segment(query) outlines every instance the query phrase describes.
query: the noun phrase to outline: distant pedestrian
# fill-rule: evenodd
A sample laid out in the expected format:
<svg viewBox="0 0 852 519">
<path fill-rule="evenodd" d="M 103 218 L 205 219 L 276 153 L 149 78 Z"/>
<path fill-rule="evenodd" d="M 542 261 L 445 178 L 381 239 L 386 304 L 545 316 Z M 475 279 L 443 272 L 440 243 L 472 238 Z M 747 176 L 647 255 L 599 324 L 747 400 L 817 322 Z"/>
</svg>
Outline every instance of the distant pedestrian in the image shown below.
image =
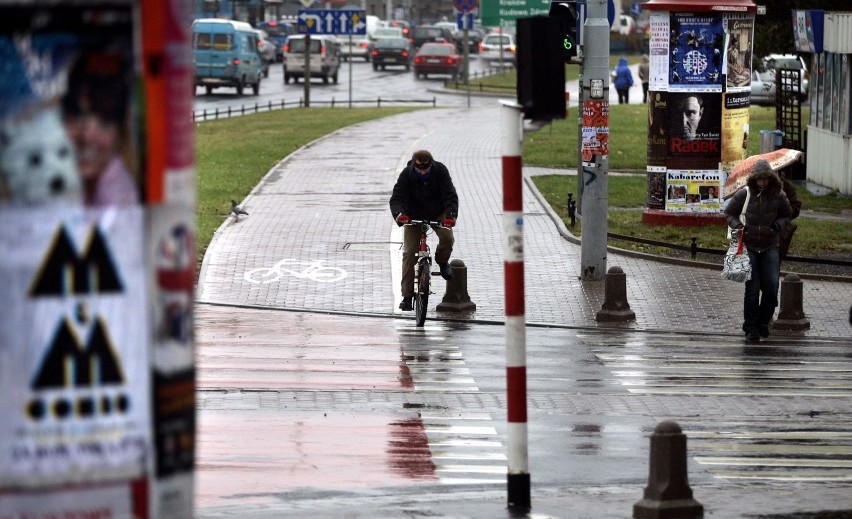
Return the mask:
<svg viewBox="0 0 852 519">
<path fill-rule="evenodd" d="M 649 59 L 648 55 L 642 55 L 638 69 L 638 74 L 642 88 L 643 92 L 643 104 L 647 103 L 647 99 L 649 86 Z"/>
<path fill-rule="evenodd" d="M 614 84 L 618 94 L 618 100 L 619 104 L 629 104 L 629 89 L 633 86 L 634 82 L 633 75 L 629 68 L 627 58 L 621 58 L 614 70 Z"/>
<path fill-rule="evenodd" d="M 780 273 L 779 242 L 779 232 L 791 218 L 792 212 L 789 201 L 783 191 L 781 180 L 765 159 L 760 159 L 754 165 L 745 187 L 734 194 L 725 209 L 728 225 L 732 229 L 739 229 L 743 234 L 743 241 L 748 253 L 752 269 L 751 279 L 745 282 L 744 306 L 742 330 L 746 333 L 746 341 L 758 341 L 769 336 L 769 326 L 778 304 L 778 293 Z M 750 191 L 750 199 L 745 212 L 745 223 L 739 218 L 746 200 L 746 190 Z"/>
</svg>

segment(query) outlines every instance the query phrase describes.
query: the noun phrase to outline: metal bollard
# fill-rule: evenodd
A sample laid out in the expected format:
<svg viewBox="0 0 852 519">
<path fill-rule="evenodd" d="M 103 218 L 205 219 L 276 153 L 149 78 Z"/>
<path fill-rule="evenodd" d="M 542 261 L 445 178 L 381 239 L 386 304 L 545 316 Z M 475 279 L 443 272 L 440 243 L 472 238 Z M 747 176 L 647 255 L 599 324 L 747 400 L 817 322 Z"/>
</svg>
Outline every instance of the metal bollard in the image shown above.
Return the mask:
<svg viewBox="0 0 852 519">
<path fill-rule="evenodd" d="M 687 474 L 687 458 L 686 437 L 677 423 L 673 421 L 665 421 L 658 424 L 651 438 L 649 480 L 642 499 L 633 505 L 633 519 L 659 519 L 668 518 L 691 519 L 703 518 L 703 506 L 693 498 L 692 490 L 689 486 Z"/>
<path fill-rule="evenodd" d="M 476 309 L 476 305 L 470 299 L 467 289 L 467 269 L 463 261 L 459 259 L 454 259 L 449 262 L 452 269 L 453 275 L 452 279 L 447 282 L 447 287 L 442 302 L 437 305 L 437 311 L 451 311 L 455 312 L 466 311 L 472 311 Z"/>
<path fill-rule="evenodd" d="M 635 320 L 635 313 L 631 310 L 627 300 L 626 287 L 626 276 L 621 267 L 614 266 L 608 269 L 605 281 L 605 300 L 600 311 L 596 314 L 596 321 L 613 322 Z"/>
<path fill-rule="evenodd" d="M 772 323 L 772 328 L 778 330 L 783 330 L 798 331 L 810 329 L 810 322 L 806 317 L 803 311 L 803 283 L 797 274 L 791 273 L 785 276 L 781 283 L 780 292 L 780 307 L 778 318 Z"/>
</svg>

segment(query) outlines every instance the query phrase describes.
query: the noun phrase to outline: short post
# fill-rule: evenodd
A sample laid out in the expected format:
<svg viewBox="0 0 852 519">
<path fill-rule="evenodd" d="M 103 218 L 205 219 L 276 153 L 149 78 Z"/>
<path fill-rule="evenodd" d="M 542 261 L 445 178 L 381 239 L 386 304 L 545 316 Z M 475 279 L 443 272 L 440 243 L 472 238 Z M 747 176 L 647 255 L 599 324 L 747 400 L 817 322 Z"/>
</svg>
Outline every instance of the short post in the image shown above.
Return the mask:
<svg viewBox="0 0 852 519">
<path fill-rule="evenodd" d="M 703 518 L 703 506 L 695 500 L 688 482 L 687 467 L 687 452 L 686 437 L 677 423 L 673 421 L 665 421 L 658 424 L 651 438 L 649 480 L 642 499 L 633 505 L 633 519 L 660 519 L 669 518 L 692 519 Z"/>
<path fill-rule="evenodd" d="M 596 321 L 613 322 L 627 321 L 635 319 L 635 313 L 631 310 L 627 300 L 626 287 L 626 276 L 620 266 L 613 266 L 608 270 L 605 281 L 605 300 L 600 311 L 596 314 Z"/>
<path fill-rule="evenodd" d="M 459 259 L 454 259 L 449 262 L 453 273 L 452 278 L 447 283 L 446 291 L 444 296 L 442 302 L 437 305 L 437 311 L 448 311 L 459 312 L 476 310 L 476 305 L 471 300 L 468 294 L 467 287 L 467 269 L 463 261 Z"/>
<path fill-rule="evenodd" d="M 798 331 L 810 329 L 810 323 L 803 311 L 803 283 L 797 274 L 791 273 L 785 276 L 781 283 L 780 292 L 780 308 L 778 317 L 772 324 L 773 329 L 780 330 Z"/>
<path fill-rule="evenodd" d="M 573 199 L 573 193 L 568 193 L 567 204 L 567 209 L 568 215 L 570 219 L 570 226 L 573 228 L 576 222 L 576 200 Z"/>
</svg>

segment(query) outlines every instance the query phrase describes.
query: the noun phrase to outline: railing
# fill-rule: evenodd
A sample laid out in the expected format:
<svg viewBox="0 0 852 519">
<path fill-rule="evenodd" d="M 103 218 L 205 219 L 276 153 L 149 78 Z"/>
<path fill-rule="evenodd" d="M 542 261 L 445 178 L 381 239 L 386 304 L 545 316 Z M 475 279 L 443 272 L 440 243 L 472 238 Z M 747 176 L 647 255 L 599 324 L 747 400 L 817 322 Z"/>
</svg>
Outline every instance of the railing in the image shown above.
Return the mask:
<svg viewBox="0 0 852 519">
<path fill-rule="evenodd" d="M 305 106 L 304 99 L 301 98 L 297 101 L 288 102 L 283 99 L 278 102 L 269 101 L 265 103 L 256 102 L 252 105 L 241 105 L 238 109 L 230 106 L 225 109 L 212 109 L 194 110 L 193 115 L 194 122 L 227 118 L 288 108 L 301 108 Z M 437 98 L 427 99 L 396 99 L 379 97 L 375 100 L 351 100 L 337 101 L 334 97 L 329 101 L 311 101 L 311 106 L 320 105 L 326 105 L 332 108 L 336 106 L 365 105 L 375 105 L 380 108 L 384 104 L 389 105 L 412 104 L 430 104 L 433 108 L 437 106 Z"/>
<path fill-rule="evenodd" d="M 630 236 L 611 233 L 607 233 L 608 238 L 639 243 L 676 250 L 690 252 L 691 258 L 696 259 L 698 253 L 713 255 L 724 256 L 727 252 L 727 250 L 712 249 L 697 247 L 697 237 L 691 237 L 691 244 L 687 246 L 674 244 Z M 788 255 L 783 261 L 817 264 L 839 266 L 846 267 L 852 267 L 852 261 L 790 256 Z"/>
</svg>

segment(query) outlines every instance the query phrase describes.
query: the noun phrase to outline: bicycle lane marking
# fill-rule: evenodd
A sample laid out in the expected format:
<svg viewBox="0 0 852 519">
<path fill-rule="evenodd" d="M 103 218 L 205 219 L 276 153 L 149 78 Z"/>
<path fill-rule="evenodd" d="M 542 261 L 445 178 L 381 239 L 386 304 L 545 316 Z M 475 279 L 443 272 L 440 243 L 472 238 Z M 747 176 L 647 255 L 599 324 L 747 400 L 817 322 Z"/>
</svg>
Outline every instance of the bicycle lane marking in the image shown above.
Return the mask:
<svg viewBox="0 0 852 519">
<path fill-rule="evenodd" d="M 344 268 L 325 266 L 323 259 L 313 260 L 300 260 L 288 258 L 279 261 L 270 267 L 260 267 L 246 271 L 243 276 L 245 280 L 255 284 L 267 284 L 277 281 L 287 274 L 300 279 L 309 279 L 321 283 L 341 281 L 349 275 Z M 295 270 L 287 266 L 305 267 L 300 270 Z"/>
</svg>

